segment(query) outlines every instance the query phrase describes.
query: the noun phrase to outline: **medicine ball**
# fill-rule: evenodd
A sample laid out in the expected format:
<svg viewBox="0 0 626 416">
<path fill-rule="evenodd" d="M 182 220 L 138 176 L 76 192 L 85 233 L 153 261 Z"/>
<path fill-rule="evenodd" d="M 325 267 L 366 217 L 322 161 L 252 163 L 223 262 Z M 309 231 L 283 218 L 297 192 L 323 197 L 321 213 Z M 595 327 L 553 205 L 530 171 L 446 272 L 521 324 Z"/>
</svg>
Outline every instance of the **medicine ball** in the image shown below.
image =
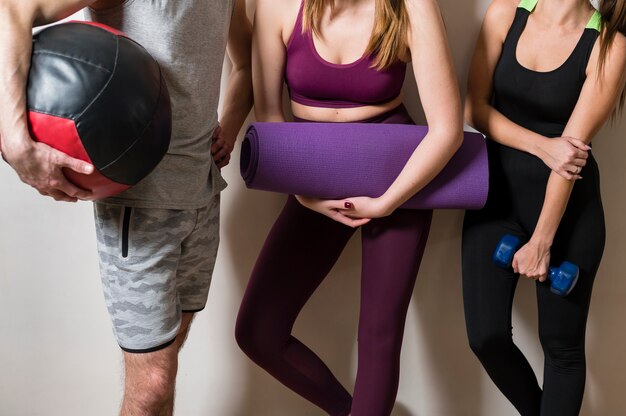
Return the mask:
<svg viewBox="0 0 626 416">
<path fill-rule="evenodd" d="M 64 168 L 65 176 L 79 187 L 93 191 L 95 200 L 119 193 L 136 184 L 156 167 L 168 149 L 171 133 L 171 109 L 169 95 L 160 67 L 145 49 L 122 33 L 104 25 L 85 22 L 71 22 L 49 27 L 34 35 L 31 65 L 27 87 L 28 118 L 33 139 L 44 143 L 73 157 L 93 164 L 97 171 L 87 176 Z"/>
</svg>

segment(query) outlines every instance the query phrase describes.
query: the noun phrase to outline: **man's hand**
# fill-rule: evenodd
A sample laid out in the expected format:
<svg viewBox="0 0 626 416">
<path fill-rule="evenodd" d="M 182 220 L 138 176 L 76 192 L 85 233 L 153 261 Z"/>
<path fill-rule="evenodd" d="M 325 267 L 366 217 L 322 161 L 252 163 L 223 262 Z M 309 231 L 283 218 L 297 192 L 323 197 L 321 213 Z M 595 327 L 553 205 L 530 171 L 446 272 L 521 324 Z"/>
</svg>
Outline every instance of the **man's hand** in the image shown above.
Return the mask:
<svg viewBox="0 0 626 416">
<path fill-rule="evenodd" d="M 94 2 L 94 0 L 2 0 L 0 4 L 0 90 L 0 145 L 3 158 L 16 172 L 22 181 L 36 188 L 41 194 L 50 196 L 57 200 L 72 201 L 91 198 L 91 192 L 78 188 L 67 180 L 63 174 L 62 169 L 70 169 L 83 174 L 90 174 L 95 169 L 90 164 L 72 158 L 44 144 L 33 141 L 29 134 L 27 122 L 26 87 L 32 49 L 32 27 L 51 23 L 67 17 Z"/>
<path fill-rule="evenodd" d="M 13 147 L 5 142 L 2 151 L 2 157 L 16 172 L 21 180 L 35 188 L 40 194 L 51 197 L 58 201 L 75 202 L 79 199 L 88 200 L 93 196 L 91 192 L 80 188 L 69 182 L 63 174 L 62 169 L 70 169 L 82 174 L 91 174 L 94 170 L 93 165 L 71 157 L 45 144 L 31 140 L 30 143 L 26 141 L 20 142 L 28 144 L 17 147 Z"/>
<path fill-rule="evenodd" d="M 234 148 L 234 144 L 236 139 L 236 135 L 232 135 L 232 137 L 227 137 L 230 136 L 226 134 L 219 124 L 215 129 L 213 133 L 211 151 L 214 160 L 219 169 L 229 164 L 231 154 Z"/>
</svg>

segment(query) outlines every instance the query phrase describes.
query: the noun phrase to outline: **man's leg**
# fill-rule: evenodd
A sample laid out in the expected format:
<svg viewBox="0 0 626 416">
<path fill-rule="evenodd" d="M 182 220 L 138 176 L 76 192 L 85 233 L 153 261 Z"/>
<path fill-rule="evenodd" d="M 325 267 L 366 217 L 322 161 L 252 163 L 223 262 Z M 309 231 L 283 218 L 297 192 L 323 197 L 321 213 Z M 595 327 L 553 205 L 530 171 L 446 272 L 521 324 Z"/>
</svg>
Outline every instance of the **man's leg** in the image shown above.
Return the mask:
<svg viewBox="0 0 626 416">
<path fill-rule="evenodd" d="M 182 317 L 181 325 L 178 335 L 177 333 L 176 343 L 179 353 L 182 348 L 187 338 L 189 331 L 190 326 L 195 315 L 195 313 L 191 313 L 183 312 Z"/>
<path fill-rule="evenodd" d="M 178 360 L 177 356 L 188 335 L 190 325 L 194 317 L 194 313 L 184 313 L 182 317 L 181 326 L 177 336 L 176 342 L 165 348 L 156 352 L 139 354 L 124 352 L 125 370 L 125 389 L 121 412 L 121 416 L 169 416 L 173 415 L 175 384 Z"/>
<path fill-rule="evenodd" d="M 121 416 L 171 416 L 173 411 L 175 378 L 177 371 L 177 344 L 175 343 L 161 350 L 148 353 L 132 353 L 124 352 L 125 372 L 125 389 L 121 412 Z"/>
<path fill-rule="evenodd" d="M 205 214 L 206 221 L 198 221 L 199 215 L 209 209 L 183 211 L 179 210 L 137 209 L 96 204 L 96 225 L 105 299 L 112 319 L 115 335 L 124 355 L 126 380 L 121 415 L 126 416 L 172 415 L 175 381 L 178 363 L 177 354 L 185 339 L 194 312 L 204 308 L 217 248 L 215 239 L 197 236 L 210 230 L 216 235 L 216 227 L 206 227 L 215 218 Z M 206 243 L 213 243 L 214 247 L 206 247 Z"/>
</svg>

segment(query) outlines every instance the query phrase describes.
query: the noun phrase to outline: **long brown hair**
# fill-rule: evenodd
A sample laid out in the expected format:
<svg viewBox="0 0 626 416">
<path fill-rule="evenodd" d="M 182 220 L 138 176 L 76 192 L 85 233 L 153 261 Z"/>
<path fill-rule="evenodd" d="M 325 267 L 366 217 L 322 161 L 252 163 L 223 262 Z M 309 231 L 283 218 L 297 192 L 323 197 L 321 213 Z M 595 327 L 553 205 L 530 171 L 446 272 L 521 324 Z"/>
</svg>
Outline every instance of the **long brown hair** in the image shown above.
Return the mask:
<svg viewBox="0 0 626 416">
<path fill-rule="evenodd" d="M 365 53 L 374 55 L 374 68 L 380 70 L 390 67 L 407 49 L 407 35 L 409 24 L 408 14 L 403 0 L 375 0 L 375 23 L 369 43 Z M 303 19 L 303 33 L 311 29 L 316 35 L 320 36 L 319 24 L 326 7 L 334 8 L 334 0 L 304 0 Z"/>
<path fill-rule="evenodd" d="M 601 0 L 599 3 L 599 11 L 602 17 L 602 21 L 603 27 L 601 32 L 600 45 L 600 50 L 598 72 L 599 76 L 604 70 L 607 58 L 610 52 L 610 49 L 617 33 L 621 33 L 626 35 L 626 0 Z M 622 111 L 626 100 L 626 90 L 623 85 L 618 106 L 613 116 Z"/>
</svg>

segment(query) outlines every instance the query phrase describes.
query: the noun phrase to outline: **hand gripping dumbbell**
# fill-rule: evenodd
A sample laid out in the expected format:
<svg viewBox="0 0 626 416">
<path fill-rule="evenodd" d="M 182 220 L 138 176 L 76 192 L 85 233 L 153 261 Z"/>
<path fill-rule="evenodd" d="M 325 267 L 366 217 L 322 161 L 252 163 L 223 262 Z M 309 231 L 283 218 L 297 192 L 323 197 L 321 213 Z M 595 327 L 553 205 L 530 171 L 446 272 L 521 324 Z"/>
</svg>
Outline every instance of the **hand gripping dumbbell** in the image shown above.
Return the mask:
<svg viewBox="0 0 626 416">
<path fill-rule="evenodd" d="M 576 284 L 579 276 L 579 267 L 570 262 L 564 261 L 559 268 L 550 267 L 548 277 L 551 282 L 551 291 L 560 296 L 564 296 L 568 295 Z M 519 238 L 510 234 L 507 234 L 502 237 L 495 250 L 492 258 L 494 263 L 501 268 L 507 269 L 511 267 L 514 255 L 521 245 L 521 242 Z"/>
</svg>

